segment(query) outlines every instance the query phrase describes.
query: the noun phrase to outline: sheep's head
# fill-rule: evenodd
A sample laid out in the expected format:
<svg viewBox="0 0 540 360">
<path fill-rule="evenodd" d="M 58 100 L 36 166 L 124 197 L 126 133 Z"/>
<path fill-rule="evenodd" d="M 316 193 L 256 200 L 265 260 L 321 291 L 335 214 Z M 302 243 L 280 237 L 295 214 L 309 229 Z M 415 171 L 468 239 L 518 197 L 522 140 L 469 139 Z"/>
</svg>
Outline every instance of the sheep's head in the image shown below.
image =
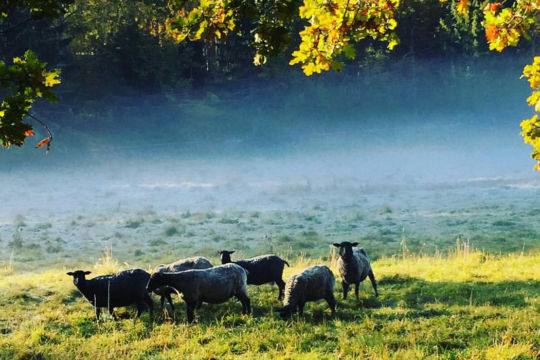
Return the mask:
<svg viewBox="0 0 540 360">
<path fill-rule="evenodd" d="M 67 272 L 66 274 L 73 277 L 73 283 L 76 285 L 85 280 L 85 275 L 91 274 L 91 271 L 90 271 L 76 270 L 78 271 L 71 272 Z"/>
<path fill-rule="evenodd" d="M 152 274 L 146 287 L 148 292 L 151 292 L 163 286 L 164 280 L 165 277 L 163 273 L 159 272 L 156 272 Z"/>
<path fill-rule="evenodd" d="M 356 242 L 352 243 L 345 241 L 340 243 L 335 243 L 332 245 L 339 248 L 339 255 L 343 258 L 350 258 L 353 254 L 353 249 L 351 249 L 359 244 Z"/>
<path fill-rule="evenodd" d="M 232 251 L 222 250 L 224 251 L 219 251 L 220 258 L 221 260 L 221 264 L 226 264 L 231 262 L 231 257 L 229 256 L 235 252 L 236 251 Z"/>
<path fill-rule="evenodd" d="M 291 317 L 296 311 L 296 307 L 289 305 L 287 305 L 278 310 L 280 317 L 284 320 L 285 320 Z"/>
</svg>

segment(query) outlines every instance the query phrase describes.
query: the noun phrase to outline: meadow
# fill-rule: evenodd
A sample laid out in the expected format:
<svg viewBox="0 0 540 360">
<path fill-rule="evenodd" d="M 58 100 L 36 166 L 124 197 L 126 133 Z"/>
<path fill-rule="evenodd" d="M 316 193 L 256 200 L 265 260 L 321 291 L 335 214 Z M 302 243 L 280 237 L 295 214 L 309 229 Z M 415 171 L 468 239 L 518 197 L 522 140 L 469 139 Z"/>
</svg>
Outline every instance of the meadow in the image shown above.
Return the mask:
<svg viewBox="0 0 540 360">
<path fill-rule="evenodd" d="M 1 217 L 0 242 L 2 258 L 0 274 L 0 359 L 453 359 L 539 359 L 540 353 L 540 249 L 537 200 L 538 188 L 535 183 L 498 179 L 429 186 L 360 187 L 304 182 L 235 187 L 231 185 L 162 183 L 129 190 L 129 198 L 120 187 L 92 189 L 71 202 L 68 197 L 54 200 L 65 188 L 52 186 L 44 196 L 24 189 L 34 202 L 34 207 L 4 210 Z M 138 266 L 149 271 L 157 265 L 195 254 L 206 256 L 217 265 L 219 249 L 235 249 L 237 258 L 273 252 L 289 260 L 291 267 L 285 269 L 284 279 L 311 264 L 325 263 L 335 269 L 335 255 L 329 244 L 348 240 L 359 241 L 371 256 L 381 295 L 376 299 L 369 283 L 363 284 L 358 301 L 353 295 L 343 302 L 340 281 L 336 282 L 337 315 L 333 318 L 325 302 L 308 303 L 304 314 L 283 322 L 278 316 L 277 286 L 248 287 L 254 313 L 249 316 L 240 314 L 241 305 L 233 299 L 222 305 L 202 305 L 195 324 L 187 324 L 183 302 L 176 297 L 177 310 L 172 316 L 159 308 L 156 296 L 156 314 L 152 321 L 147 313 L 134 320 L 135 308 L 118 309 L 119 322 L 106 315 L 97 323 L 91 306 L 82 297 L 65 273 L 81 267 L 98 275 Z M 183 206 L 173 204 L 173 194 L 185 196 Z M 51 211 L 54 201 L 63 202 L 63 207 Z M 147 206 L 150 197 L 157 206 Z"/>
</svg>

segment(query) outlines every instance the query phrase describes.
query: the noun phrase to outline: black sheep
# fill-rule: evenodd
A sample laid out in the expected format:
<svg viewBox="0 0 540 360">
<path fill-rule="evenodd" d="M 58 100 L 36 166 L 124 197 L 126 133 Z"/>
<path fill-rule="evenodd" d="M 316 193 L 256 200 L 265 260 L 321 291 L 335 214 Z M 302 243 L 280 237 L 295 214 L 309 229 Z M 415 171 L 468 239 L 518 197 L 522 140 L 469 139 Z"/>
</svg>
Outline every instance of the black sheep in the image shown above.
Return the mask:
<svg viewBox="0 0 540 360">
<path fill-rule="evenodd" d="M 376 296 L 378 296 L 377 285 L 370 263 L 370 259 L 364 249 L 352 249 L 359 244 L 355 242 L 351 243 L 346 241 L 341 243 L 334 243 L 333 245 L 339 248 L 339 253 L 340 257 L 337 264 L 338 271 L 342 282 L 344 300 L 346 299 L 349 288 L 350 285 L 355 284 L 355 295 L 358 300 L 359 285 L 365 278 L 369 276 L 371 282 Z"/>
<path fill-rule="evenodd" d="M 80 270 L 66 273 L 73 278 L 73 282 L 78 289 L 84 296 L 95 308 L 95 313 L 98 321 L 101 312 L 101 308 L 107 308 L 115 320 L 114 307 L 123 307 L 135 304 L 137 308 L 137 317 L 139 317 L 144 310 L 146 306 L 148 306 L 151 318 L 153 313 L 153 303 L 146 289 L 146 286 L 150 278 L 150 274 L 141 269 L 134 269 L 120 272 L 116 274 L 100 276 L 89 279 L 84 277 L 92 272 Z"/>
<path fill-rule="evenodd" d="M 239 265 L 248 271 L 247 284 L 254 285 L 260 285 L 273 282 L 279 287 L 279 293 L 278 300 L 282 299 L 285 286 L 285 283 L 282 278 L 284 265 L 290 266 L 288 262 L 273 254 L 263 255 L 248 259 L 243 260 L 231 261 L 230 255 L 236 251 L 219 251 L 222 264 L 234 263 Z"/>
</svg>

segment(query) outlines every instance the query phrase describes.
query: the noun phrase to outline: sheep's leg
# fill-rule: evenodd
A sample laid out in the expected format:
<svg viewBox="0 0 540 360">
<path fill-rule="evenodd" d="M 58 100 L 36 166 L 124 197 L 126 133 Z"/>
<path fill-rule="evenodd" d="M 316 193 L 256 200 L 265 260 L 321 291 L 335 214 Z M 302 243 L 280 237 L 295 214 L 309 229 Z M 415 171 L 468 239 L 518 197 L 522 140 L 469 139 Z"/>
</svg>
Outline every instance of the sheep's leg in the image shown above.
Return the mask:
<svg viewBox="0 0 540 360">
<path fill-rule="evenodd" d="M 152 298 L 148 295 L 150 294 L 145 294 L 144 301 L 148 307 L 150 316 L 150 318 L 154 318 L 153 317 L 154 304 Z"/>
<path fill-rule="evenodd" d="M 355 285 L 355 292 L 356 300 L 359 300 L 359 288 L 360 282 L 357 282 Z"/>
<path fill-rule="evenodd" d="M 114 309 L 113 307 L 109 307 L 109 309 L 108 309 L 110 314 L 116 322 L 117 318 L 116 315 L 114 313 Z"/>
<path fill-rule="evenodd" d="M 160 297 L 161 309 L 163 310 L 165 306 L 165 301 L 166 297 L 165 295 L 161 295 Z"/>
<path fill-rule="evenodd" d="M 137 309 L 137 313 L 136 317 L 139 318 L 142 313 L 143 312 L 145 307 L 143 303 L 140 301 L 139 300 L 136 304 Z"/>
<path fill-rule="evenodd" d="M 299 315 L 303 315 L 303 309 L 305 305 L 305 303 L 301 302 L 303 303 L 300 303 L 297 305 L 298 309 L 298 313 Z"/>
<path fill-rule="evenodd" d="M 190 302 L 186 302 L 186 306 L 187 318 L 188 322 L 191 323 L 194 321 L 194 310 L 196 306 L 196 303 Z"/>
<path fill-rule="evenodd" d="M 370 270 L 368 274 L 369 277 L 372 285 L 375 292 L 375 296 L 378 297 L 379 294 L 378 293 L 376 280 L 374 276 L 373 272 L 370 268 Z"/>
<path fill-rule="evenodd" d="M 343 293 L 343 298 L 346 299 L 347 297 L 348 292 L 349 288 L 349 284 L 345 282 L 342 283 Z"/>
<path fill-rule="evenodd" d="M 275 282 L 279 289 L 279 293 L 278 300 L 282 300 L 283 299 L 285 284 L 285 282 L 280 278 Z"/>
<path fill-rule="evenodd" d="M 171 309 L 173 313 L 175 309 L 174 306 L 173 301 L 171 295 L 171 293 L 168 293 L 166 296 L 166 298 L 171 308 Z"/>
<path fill-rule="evenodd" d="M 99 321 L 101 310 L 101 308 L 96 306 L 95 309 L 96 320 Z"/>
<path fill-rule="evenodd" d="M 336 315 L 335 314 L 336 301 L 334 296 L 333 293 L 329 293 L 325 298 L 330 308 L 332 315 Z"/>
<path fill-rule="evenodd" d="M 251 313 L 250 299 L 249 298 L 247 295 L 248 294 L 241 293 L 236 296 L 239 301 L 241 302 L 242 306 L 242 312 L 243 314 L 247 314 Z"/>
</svg>

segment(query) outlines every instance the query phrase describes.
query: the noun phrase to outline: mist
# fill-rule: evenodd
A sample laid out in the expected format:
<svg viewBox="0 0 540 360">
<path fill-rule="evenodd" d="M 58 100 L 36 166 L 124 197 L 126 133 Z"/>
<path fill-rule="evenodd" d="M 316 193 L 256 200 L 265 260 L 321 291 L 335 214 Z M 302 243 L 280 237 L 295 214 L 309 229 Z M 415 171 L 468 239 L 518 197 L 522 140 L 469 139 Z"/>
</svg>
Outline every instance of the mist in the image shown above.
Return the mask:
<svg viewBox="0 0 540 360">
<path fill-rule="evenodd" d="M 60 113 L 66 106 L 43 111 L 55 135 L 50 154 L 32 147 L 32 141 L 22 148 L 3 150 L 0 154 L 0 238 L 7 244 L 21 221 L 27 224 L 51 224 L 52 230 L 31 232 L 24 235 L 33 242 L 53 231 L 69 243 L 88 237 L 87 243 L 96 242 L 95 256 L 116 231 L 134 218 L 147 216 L 168 217 L 189 213 L 232 214 L 281 211 L 302 214 L 322 213 L 320 234 L 330 234 L 332 224 L 351 213 L 379 214 L 389 208 L 406 215 L 394 226 L 412 234 L 455 237 L 429 223 L 417 221 L 418 213 L 505 205 L 499 210 L 505 215 L 513 202 L 529 207 L 540 185 L 533 172 L 528 148 L 519 135 L 519 121 L 531 114 L 525 102 L 529 89 L 519 75 L 525 59 L 496 59 L 475 65 L 474 70 L 462 66 L 457 70 L 444 60 L 417 62 L 413 71 L 410 64 L 396 64 L 375 72 L 371 68 L 360 73 L 330 74 L 308 78 L 251 79 L 238 84 L 201 89 L 191 95 L 173 94 L 167 99 L 148 94 L 136 94 L 128 98 L 104 98 L 96 107 L 100 111 L 87 118 L 72 118 Z M 287 233 L 286 228 L 269 225 L 247 236 L 259 238 Z M 73 230 L 69 224 L 91 218 L 92 236 L 84 229 Z M 370 231 L 368 224 L 343 234 L 352 238 Z M 189 240 L 202 245 L 205 235 Z M 10 253 L 6 245 L 4 259 Z M 144 239 L 155 235 L 140 234 Z M 102 224 L 99 232 L 93 225 Z"/>
</svg>

